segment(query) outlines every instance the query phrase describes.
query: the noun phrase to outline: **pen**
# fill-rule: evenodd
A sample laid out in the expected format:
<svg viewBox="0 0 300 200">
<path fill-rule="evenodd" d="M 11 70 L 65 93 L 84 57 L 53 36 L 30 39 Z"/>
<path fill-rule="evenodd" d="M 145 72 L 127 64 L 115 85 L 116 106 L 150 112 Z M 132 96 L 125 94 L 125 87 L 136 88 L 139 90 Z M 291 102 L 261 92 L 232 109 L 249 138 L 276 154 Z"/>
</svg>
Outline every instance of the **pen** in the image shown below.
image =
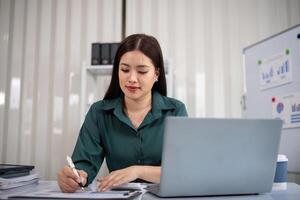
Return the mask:
<svg viewBox="0 0 300 200">
<path fill-rule="evenodd" d="M 78 172 L 75 168 L 75 166 L 71 158 L 72 157 L 67 156 L 67 161 L 70 168 L 72 168 L 73 171 L 76 176 L 80 178 L 80 180 L 82 179 L 81 178 L 78 173 Z M 80 182 L 81 183 L 78 183 L 82 190 L 83 192 L 84 190 L 84 188 L 81 181 Z"/>
</svg>

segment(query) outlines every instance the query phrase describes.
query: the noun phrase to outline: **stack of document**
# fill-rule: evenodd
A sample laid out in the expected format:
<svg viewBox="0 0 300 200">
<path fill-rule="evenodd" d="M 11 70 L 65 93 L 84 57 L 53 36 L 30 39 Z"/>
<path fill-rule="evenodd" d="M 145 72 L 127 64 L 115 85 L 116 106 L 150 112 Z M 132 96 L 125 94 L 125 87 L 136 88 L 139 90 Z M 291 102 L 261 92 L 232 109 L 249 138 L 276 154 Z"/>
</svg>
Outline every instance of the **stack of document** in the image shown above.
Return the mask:
<svg viewBox="0 0 300 200">
<path fill-rule="evenodd" d="M 9 189 L 26 185 L 31 184 L 37 182 L 38 182 L 39 178 L 37 173 L 33 173 L 28 175 L 12 178 L 0 178 L 0 188 L 1 190 L 5 189 Z"/>
</svg>

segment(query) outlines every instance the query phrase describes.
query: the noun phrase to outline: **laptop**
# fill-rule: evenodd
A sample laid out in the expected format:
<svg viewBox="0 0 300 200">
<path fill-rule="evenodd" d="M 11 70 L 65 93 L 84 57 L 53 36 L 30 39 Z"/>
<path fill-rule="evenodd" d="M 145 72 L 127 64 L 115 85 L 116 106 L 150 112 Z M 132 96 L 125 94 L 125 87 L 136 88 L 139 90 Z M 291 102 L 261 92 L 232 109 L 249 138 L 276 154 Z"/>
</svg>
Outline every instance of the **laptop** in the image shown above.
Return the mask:
<svg viewBox="0 0 300 200">
<path fill-rule="evenodd" d="M 161 176 L 160 184 L 151 186 L 147 189 L 149 192 L 161 197 L 201 196 L 256 194 L 266 193 L 271 191 L 274 177 L 281 134 L 282 125 L 282 121 L 278 119 L 225 119 L 174 117 L 167 117 L 165 123 L 165 129 L 163 145 Z"/>
</svg>

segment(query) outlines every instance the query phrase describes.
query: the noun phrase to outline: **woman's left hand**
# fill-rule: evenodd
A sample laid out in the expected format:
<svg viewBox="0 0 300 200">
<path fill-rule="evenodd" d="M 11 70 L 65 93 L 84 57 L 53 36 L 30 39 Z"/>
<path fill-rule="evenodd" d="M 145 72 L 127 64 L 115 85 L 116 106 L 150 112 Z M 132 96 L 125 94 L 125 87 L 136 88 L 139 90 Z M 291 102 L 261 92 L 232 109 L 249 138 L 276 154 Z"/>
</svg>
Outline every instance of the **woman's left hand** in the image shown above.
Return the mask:
<svg viewBox="0 0 300 200">
<path fill-rule="evenodd" d="M 101 183 L 98 186 L 98 190 L 103 192 L 108 190 L 112 187 L 118 186 L 123 184 L 128 183 L 135 180 L 139 178 L 139 166 L 132 166 L 119 170 L 113 171 L 108 175 L 104 177 L 99 178 L 97 181 Z"/>
</svg>

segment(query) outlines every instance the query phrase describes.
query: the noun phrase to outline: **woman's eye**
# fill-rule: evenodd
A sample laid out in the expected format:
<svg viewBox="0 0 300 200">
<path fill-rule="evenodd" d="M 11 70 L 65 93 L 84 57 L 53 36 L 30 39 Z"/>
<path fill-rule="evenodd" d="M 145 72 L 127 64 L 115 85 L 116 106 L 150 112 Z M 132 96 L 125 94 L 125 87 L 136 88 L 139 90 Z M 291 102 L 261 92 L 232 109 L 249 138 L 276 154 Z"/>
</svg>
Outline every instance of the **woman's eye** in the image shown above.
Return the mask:
<svg viewBox="0 0 300 200">
<path fill-rule="evenodd" d="M 127 73 L 130 71 L 127 69 L 121 69 L 122 72 Z"/>
<path fill-rule="evenodd" d="M 138 73 L 142 74 L 146 74 L 148 72 L 146 71 L 139 71 Z"/>
</svg>

